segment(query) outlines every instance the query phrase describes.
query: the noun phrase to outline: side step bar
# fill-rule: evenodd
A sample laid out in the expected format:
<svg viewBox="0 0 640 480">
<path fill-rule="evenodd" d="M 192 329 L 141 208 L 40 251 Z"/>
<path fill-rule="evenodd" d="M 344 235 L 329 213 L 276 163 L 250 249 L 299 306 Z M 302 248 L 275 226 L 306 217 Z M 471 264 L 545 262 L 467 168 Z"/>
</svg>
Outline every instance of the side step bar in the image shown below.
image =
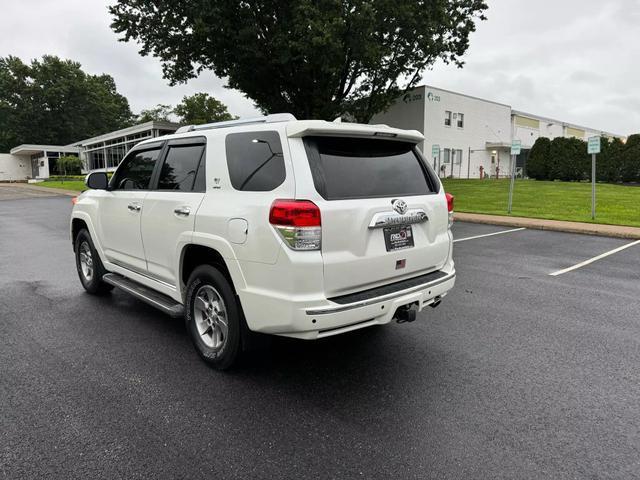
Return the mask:
<svg viewBox="0 0 640 480">
<path fill-rule="evenodd" d="M 126 277 L 113 273 L 107 273 L 102 277 L 103 281 L 109 284 L 121 289 L 143 301 L 159 309 L 172 317 L 177 318 L 182 317 L 184 313 L 184 306 L 167 296 L 157 292 Z"/>
</svg>

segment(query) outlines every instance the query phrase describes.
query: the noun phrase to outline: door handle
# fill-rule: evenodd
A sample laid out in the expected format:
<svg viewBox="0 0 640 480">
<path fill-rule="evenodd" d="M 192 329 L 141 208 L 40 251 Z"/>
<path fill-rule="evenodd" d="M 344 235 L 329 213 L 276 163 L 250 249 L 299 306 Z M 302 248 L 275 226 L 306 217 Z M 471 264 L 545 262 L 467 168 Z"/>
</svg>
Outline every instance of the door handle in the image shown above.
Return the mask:
<svg viewBox="0 0 640 480">
<path fill-rule="evenodd" d="M 132 203 L 127 206 L 127 207 L 130 211 L 137 212 L 138 212 L 141 210 L 141 206 L 138 204 Z"/>
<path fill-rule="evenodd" d="M 174 212 L 177 216 L 181 216 L 185 217 L 190 215 L 191 209 L 188 207 L 180 207 L 175 209 L 174 208 Z"/>
</svg>

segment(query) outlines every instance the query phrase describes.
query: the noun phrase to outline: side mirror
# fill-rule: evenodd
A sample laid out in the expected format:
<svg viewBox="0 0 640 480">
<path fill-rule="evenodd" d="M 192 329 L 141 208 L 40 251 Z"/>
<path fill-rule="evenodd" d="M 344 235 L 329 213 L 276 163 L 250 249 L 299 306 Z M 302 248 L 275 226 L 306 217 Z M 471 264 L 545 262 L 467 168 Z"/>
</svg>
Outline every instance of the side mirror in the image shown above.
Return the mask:
<svg viewBox="0 0 640 480">
<path fill-rule="evenodd" d="M 108 186 L 108 178 L 106 172 L 101 171 L 97 171 L 88 174 L 85 179 L 85 184 L 88 188 L 92 189 L 101 190 L 106 190 Z"/>
</svg>

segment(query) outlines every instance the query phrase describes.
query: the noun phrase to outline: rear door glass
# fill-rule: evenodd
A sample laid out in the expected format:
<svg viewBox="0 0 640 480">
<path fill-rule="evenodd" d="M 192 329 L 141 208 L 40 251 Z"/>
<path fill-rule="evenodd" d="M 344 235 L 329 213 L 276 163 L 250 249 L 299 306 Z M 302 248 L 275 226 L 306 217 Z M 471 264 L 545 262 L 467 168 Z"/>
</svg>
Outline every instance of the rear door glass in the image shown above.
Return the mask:
<svg viewBox="0 0 640 480">
<path fill-rule="evenodd" d="M 340 137 L 329 137 L 311 136 L 304 139 L 305 146 L 316 190 L 324 199 L 329 200 L 424 195 L 436 191 L 435 184 L 426 167 L 415 150 L 415 145 L 407 142 L 387 140 Z"/>
<path fill-rule="evenodd" d="M 185 191 L 192 191 L 193 186 L 204 149 L 204 145 L 170 145 L 164 162 L 161 169 L 157 189 L 162 190 Z"/>
</svg>

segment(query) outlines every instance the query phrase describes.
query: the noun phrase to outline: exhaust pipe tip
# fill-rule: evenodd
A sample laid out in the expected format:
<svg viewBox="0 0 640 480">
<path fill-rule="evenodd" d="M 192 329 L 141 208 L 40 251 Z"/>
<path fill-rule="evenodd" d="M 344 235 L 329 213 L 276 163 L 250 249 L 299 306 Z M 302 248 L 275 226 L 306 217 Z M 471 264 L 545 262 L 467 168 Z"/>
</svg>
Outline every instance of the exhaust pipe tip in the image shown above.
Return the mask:
<svg viewBox="0 0 640 480">
<path fill-rule="evenodd" d="M 439 296 L 435 297 L 433 302 L 429 305 L 433 308 L 437 308 L 440 304 L 442 300 L 443 299 Z"/>
</svg>

